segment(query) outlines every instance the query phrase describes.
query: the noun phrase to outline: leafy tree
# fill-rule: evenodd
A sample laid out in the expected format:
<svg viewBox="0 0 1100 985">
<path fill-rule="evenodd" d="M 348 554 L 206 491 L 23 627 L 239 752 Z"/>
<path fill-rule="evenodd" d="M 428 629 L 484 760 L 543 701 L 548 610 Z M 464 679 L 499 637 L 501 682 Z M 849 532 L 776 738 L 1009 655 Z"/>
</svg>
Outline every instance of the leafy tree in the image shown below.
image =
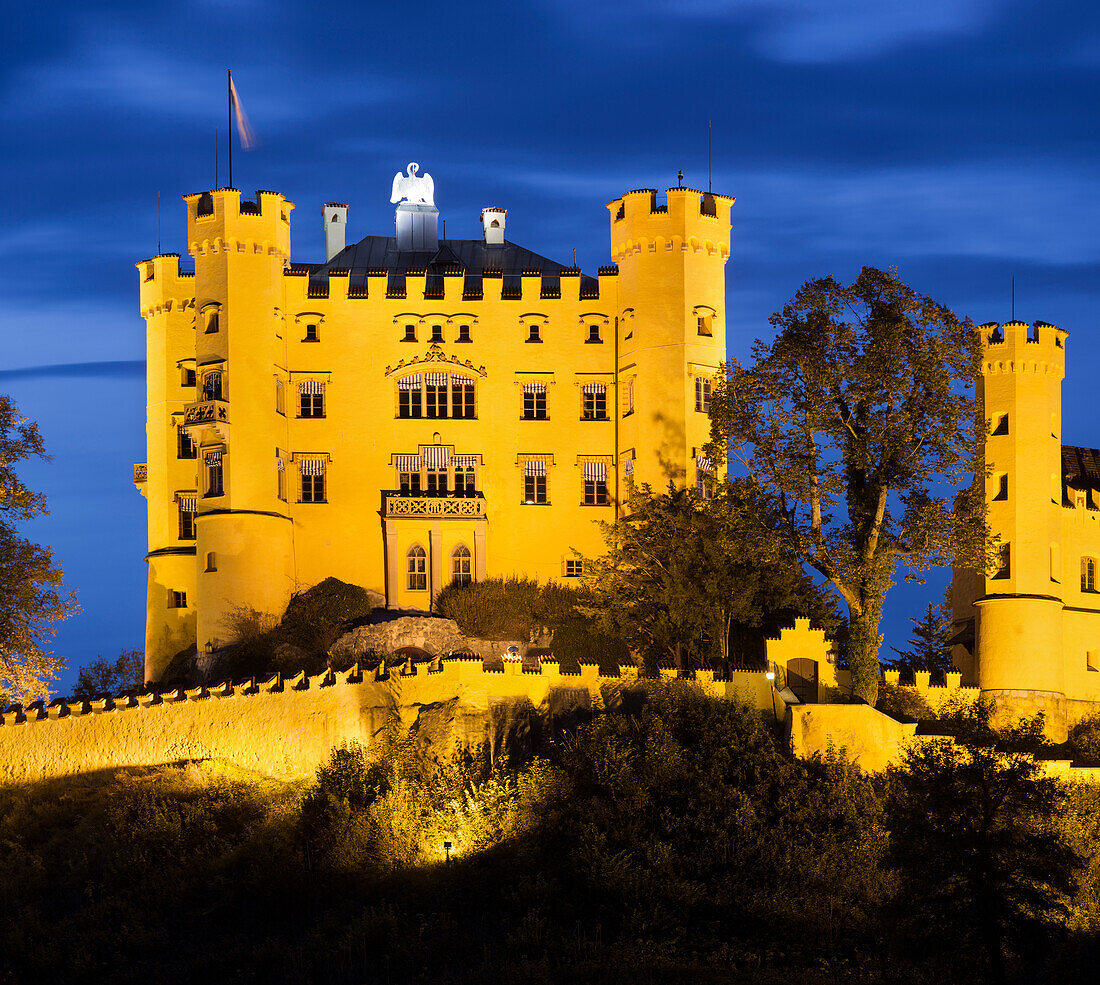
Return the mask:
<svg viewBox="0 0 1100 985">
<path fill-rule="evenodd" d="M 77 685 L 73 695 L 78 698 L 89 699 L 104 695 L 117 696 L 123 693 L 137 691 L 143 688 L 145 682 L 144 673 L 144 650 L 127 649 L 122 651 L 116 660 L 112 661 L 105 659 L 101 656 L 95 661 L 79 670 Z"/>
<path fill-rule="evenodd" d="M 10 397 L 0 394 L 0 702 L 19 701 L 49 696 L 48 681 L 55 679 L 64 662 L 42 647 L 57 632 L 54 623 L 78 611 L 74 593 L 63 594 L 61 570 L 55 566 L 52 551 L 20 536 L 14 523 L 47 513 L 45 497 L 28 489 L 15 471 L 15 463 L 33 456 L 47 458 L 38 426 L 22 417 Z"/>
<path fill-rule="evenodd" d="M 974 954 L 983 956 L 989 982 L 1000 983 L 1005 979 L 1006 950 L 1010 947 L 1023 958 L 1034 960 L 1068 911 L 1079 860 L 1056 821 L 1065 801 L 1066 791 L 1057 781 L 1044 776 L 1033 754 L 1044 743 L 1041 714 L 999 734 L 990 725 L 991 710 L 986 704 L 978 704 L 958 709 L 945 719 L 957 738 L 935 739 L 908 748 L 901 766 L 892 769 L 893 791 L 890 815 L 892 861 L 902 873 L 902 893 L 897 902 L 904 934 L 917 948 L 945 949 L 952 962 Z"/>
<path fill-rule="evenodd" d="M 602 526 L 609 551 L 603 557 L 585 562 L 584 585 L 592 600 L 580 608 L 608 632 L 620 637 L 635 651 L 660 660 L 684 648 L 693 667 L 730 660 L 730 638 L 745 644 L 746 629 L 759 641 L 765 628 L 774 629 L 794 615 L 809 614 L 831 629 L 837 621 L 828 598 L 814 588 L 787 547 L 760 520 L 760 512 L 768 507 L 747 483 L 731 483 L 713 499 L 703 500 L 692 490 L 674 488 L 656 497 L 647 485 L 630 497 L 623 519 Z M 734 654 L 743 659 L 759 658 L 760 651 Z"/>
<path fill-rule="evenodd" d="M 855 692 L 873 705 L 876 696 L 882 605 L 899 560 L 908 566 L 908 575 L 950 562 L 985 567 L 987 535 L 984 499 L 969 477 L 982 474 L 981 451 L 986 428 L 976 421 L 974 401 L 967 393 L 979 373 L 980 341 L 971 322 L 901 283 L 894 273 L 865 267 L 850 287 L 828 277 L 807 282 L 771 321 L 778 334 L 772 342 L 756 341 L 750 368 L 733 361 L 719 378 L 711 401 L 712 453 L 739 461 L 769 507 L 778 532 L 791 552 L 831 582 L 848 606 L 850 631 L 848 654 Z M 964 487 L 953 503 L 935 487 Z"/>
<path fill-rule="evenodd" d="M 892 667 L 911 677 L 914 671 L 930 671 L 932 683 L 944 683 L 946 673 L 955 670 L 948 641 L 951 637 L 952 622 L 945 614 L 942 607 L 928 603 L 923 618 L 910 620 L 914 625 L 913 633 L 908 642 L 908 649 L 902 650 L 890 647 L 898 657 L 888 662 Z"/>
</svg>

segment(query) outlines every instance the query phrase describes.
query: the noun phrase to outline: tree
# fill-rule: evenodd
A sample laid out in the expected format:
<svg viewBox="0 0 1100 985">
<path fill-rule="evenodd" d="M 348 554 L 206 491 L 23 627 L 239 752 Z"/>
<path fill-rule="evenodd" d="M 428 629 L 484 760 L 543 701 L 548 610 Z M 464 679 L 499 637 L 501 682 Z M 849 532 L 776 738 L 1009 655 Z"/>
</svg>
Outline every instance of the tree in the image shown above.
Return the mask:
<svg viewBox="0 0 1100 985">
<path fill-rule="evenodd" d="M 48 696 L 48 681 L 55 679 L 64 662 L 42 647 L 56 633 L 55 623 L 78 611 L 74 594 L 62 592 L 62 571 L 54 565 L 52 551 L 20 536 L 14 524 L 48 512 L 44 496 L 28 489 L 15 471 L 15 463 L 30 457 L 47 458 L 38 426 L 21 416 L 11 398 L 0 394 L 0 701 L 25 701 Z"/>
<path fill-rule="evenodd" d="M 923 955 L 928 948 L 945 951 L 952 966 L 970 954 L 982 956 L 989 972 L 981 979 L 1000 984 L 1005 978 L 1006 947 L 1010 946 L 1021 957 L 1034 960 L 1069 909 L 1079 859 L 1057 822 L 1066 798 L 1065 787 L 1045 775 L 1032 753 L 1044 743 L 1042 714 L 999 734 L 990 726 L 991 708 L 980 703 L 957 710 L 944 721 L 955 734 L 955 739 L 932 739 L 908 749 L 900 766 L 891 769 L 892 791 L 889 818 L 892 863 L 903 876 L 897 907 L 902 925 L 899 939 L 908 939 Z"/>
<path fill-rule="evenodd" d="M 944 675 L 954 669 L 949 640 L 952 634 L 952 623 L 941 607 L 928 602 L 924 616 L 919 619 L 910 619 L 914 626 L 913 634 L 908 642 L 908 649 L 902 650 L 890 647 L 898 657 L 890 661 L 891 666 L 911 676 L 915 670 L 930 671 L 932 682 L 939 684 L 944 682 Z"/>
<path fill-rule="evenodd" d="M 584 584 L 591 601 L 580 608 L 607 632 L 623 639 L 633 650 L 656 660 L 684 652 L 691 667 L 728 663 L 731 640 L 751 636 L 761 641 L 764 628 L 775 629 L 794 615 L 810 614 L 831 630 L 837 621 L 826 596 L 815 589 L 794 557 L 760 519 L 760 511 L 767 509 L 745 482 L 725 485 L 714 499 L 702 500 L 694 491 L 670 486 L 667 493 L 655 496 L 647 485 L 630 497 L 623 519 L 602 526 L 608 550 L 602 558 L 584 561 Z M 761 653 L 736 655 L 751 660 Z"/>
<path fill-rule="evenodd" d="M 846 287 L 831 277 L 808 281 L 771 321 L 778 333 L 771 343 L 756 340 L 751 368 L 732 361 L 719 377 L 711 401 L 712 455 L 727 456 L 744 468 L 777 522 L 775 529 L 792 553 L 832 583 L 848 607 L 850 632 L 848 655 L 855 693 L 873 705 L 877 694 L 879 625 L 884 600 L 899 560 L 908 566 L 907 576 L 950 562 L 985 568 L 988 533 L 983 495 L 970 476 L 982 476 L 981 452 L 986 429 L 968 392 L 979 374 L 981 342 L 971 322 L 901 283 L 894 273 L 865 267 L 852 285 Z M 953 487 L 961 487 L 953 505 L 946 494 Z"/>
<path fill-rule="evenodd" d="M 108 695 L 114 697 L 126 692 L 135 692 L 143 688 L 145 682 L 144 673 L 144 651 L 136 649 L 122 650 L 118 658 L 112 662 L 100 656 L 97 660 L 79 670 L 77 686 L 73 696 L 79 699 L 91 699 L 99 696 Z"/>
</svg>

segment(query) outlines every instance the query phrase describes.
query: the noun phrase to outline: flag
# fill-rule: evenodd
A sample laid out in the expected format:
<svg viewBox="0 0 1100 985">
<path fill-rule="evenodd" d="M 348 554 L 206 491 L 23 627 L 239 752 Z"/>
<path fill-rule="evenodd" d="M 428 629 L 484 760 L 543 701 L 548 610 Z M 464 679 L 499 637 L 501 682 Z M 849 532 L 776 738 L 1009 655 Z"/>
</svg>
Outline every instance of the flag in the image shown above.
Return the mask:
<svg viewBox="0 0 1100 985">
<path fill-rule="evenodd" d="M 241 147 L 245 149 L 251 149 L 255 143 L 255 136 L 243 111 L 235 85 L 230 74 L 229 83 L 231 104 L 234 111 Z"/>
</svg>

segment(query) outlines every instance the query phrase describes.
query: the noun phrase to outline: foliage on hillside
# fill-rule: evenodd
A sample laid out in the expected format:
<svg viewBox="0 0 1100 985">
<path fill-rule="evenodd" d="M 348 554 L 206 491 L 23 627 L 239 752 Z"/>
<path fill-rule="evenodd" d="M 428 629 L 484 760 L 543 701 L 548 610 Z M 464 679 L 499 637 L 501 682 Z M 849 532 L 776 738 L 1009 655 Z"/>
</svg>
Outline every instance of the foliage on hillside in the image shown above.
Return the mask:
<svg viewBox="0 0 1100 985">
<path fill-rule="evenodd" d="M 401 729 L 388 729 L 368 753 L 355 745 L 336 749 L 311 783 L 279 784 L 208 764 L 140 771 L 0 793 L 0 897 L 8 901 L 0 928 L 0 980 L 50 980 L 61 966 L 70 982 L 175 983 L 215 980 L 228 983 L 499 982 L 740 982 L 814 985 L 844 981 L 970 983 L 987 980 L 985 957 L 960 936 L 975 912 L 963 877 L 952 885 L 953 924 L 911 946 L 902 919 L 934 914 L 933 881 L 920 875 L 922 860 L 935 859 L 938 872 L 963 849 L 949 811 L 999 775 L 991 757 L 981 775 L 943 763 L 916 764 L 886 785 L 864 778 L 842 759 L 794 761 L 757 713 L 705 697 L 685 682 L 651 686 L 573 733 L 543 745 L 540 758 L 509 766 L 482 753 L 436 762 Z M 1006 867 L 1029 878 L 1053 850 L 1072 865 L 1078 888 L 1057 883 L 1065 910 L 1034 911 L 1046 950 L 1024 948 L 1028 937 L 1008 940 L 1008 975 L 1069 982 L 1091 980 L 1094 968 L 1084 944 L 1097 932 L 1098 801 L 1095 790 L 1064 791 L 1057 816 L 1010 810 L 999 817 L 997 839 L 1012 839 Z M 1030 779 L 1013 779 L 1026 801 Z M 954 778 L 942 795 L 936 776 Z"/>
</svg>

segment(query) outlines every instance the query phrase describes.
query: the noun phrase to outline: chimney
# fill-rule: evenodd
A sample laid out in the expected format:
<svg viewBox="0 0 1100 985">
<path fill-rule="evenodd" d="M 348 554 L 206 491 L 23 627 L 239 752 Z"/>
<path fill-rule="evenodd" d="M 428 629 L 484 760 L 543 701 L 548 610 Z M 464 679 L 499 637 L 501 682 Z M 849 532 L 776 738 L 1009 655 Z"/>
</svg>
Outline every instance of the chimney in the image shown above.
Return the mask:
<svg viewBox="0 0 1100 985">
<path fill-rule="evenodd" d="M 503 245 L 507 210 L 499 207 L 487 207 L 481 210 L 481 221 L 483 226 L 484 240 L 487 245 Z"/>
<path fill-rule="evenodd" d="M 346 224 L 348 204 L 331 202 L 323 205 L 323 216 L 327 257 L 326 262 L 330 261 L 345 248 Z"/>
</svg>

